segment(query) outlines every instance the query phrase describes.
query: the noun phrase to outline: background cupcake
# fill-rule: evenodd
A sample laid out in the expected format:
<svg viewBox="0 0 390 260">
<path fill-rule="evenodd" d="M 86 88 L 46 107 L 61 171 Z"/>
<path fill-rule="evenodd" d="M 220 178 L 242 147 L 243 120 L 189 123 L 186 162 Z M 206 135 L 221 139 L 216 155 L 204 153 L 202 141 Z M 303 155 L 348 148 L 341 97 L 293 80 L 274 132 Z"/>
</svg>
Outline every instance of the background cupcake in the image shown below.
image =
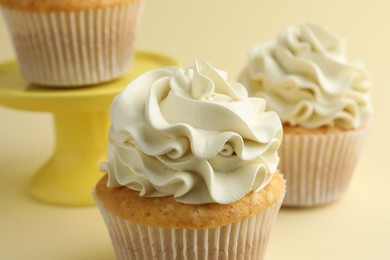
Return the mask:
<svg viewBox="0 0 390 260">
<path fill-rule="evenodd" d="M 89 85 L 104 82 L 120 77 L 129 71 L 133 61 L 134 47 L 137 25 L 144 0 L 115 0 L 111 1 L 99 0 L 88 1 L 70 0 L 23 0 L 19 1 L 5 0 L 0 0 L 0 4 L 10 32 L 17 55 L 22 75 L 30 82 L 43 85 L 67 87 Z"/>
<path fill-rule="evenodd" d="M 346 59 L 346 44 L 345 40 L 334 34 L 329 29 L 316 25 L 304 24 L 286 28 L 277 39 L 259 44 L 250 51 L 248 63 L 239 80 L 246 85 L 251 95 L 265 98 L 269 109 L 277 112 L 283 122 L 284 138 L 280 153 L 281 158 L 280 167 L 287 181 L 287 191 L 284 205 L 295 206 L 311 206 L 327 203 L 340 197 L 346 190 L 363 145 L 367 131 L 372 110 L 370 99 L 370 84 L 366 70 L 360 62 Z"/>
<path fill-rule="evenodd" d="M 283 176 L 276 172 L 279 160 L 277 153 L 282 137 L 282 125 L 275 112 L 265 112 L 265 100 L 257 98 L 248 98 L 245 88 L 240 84 L 227 82 L 225 73 L 217 70 L 207 63 L 195 64 L 194 68 L 185 69 L 165 68 L 147 72 L 136 79 L 114 100 L 111 110 L 112 126 L 110 132 L 108 162 L 102 164 L 101 169 L 109 174 L 96 185 L 94 197 L 107 225 L 117 257 L 121 259 L 204 259 L 261 259 L 264 254 L 271 228 L 284 196 L 285 186 Z"/>
</svg>

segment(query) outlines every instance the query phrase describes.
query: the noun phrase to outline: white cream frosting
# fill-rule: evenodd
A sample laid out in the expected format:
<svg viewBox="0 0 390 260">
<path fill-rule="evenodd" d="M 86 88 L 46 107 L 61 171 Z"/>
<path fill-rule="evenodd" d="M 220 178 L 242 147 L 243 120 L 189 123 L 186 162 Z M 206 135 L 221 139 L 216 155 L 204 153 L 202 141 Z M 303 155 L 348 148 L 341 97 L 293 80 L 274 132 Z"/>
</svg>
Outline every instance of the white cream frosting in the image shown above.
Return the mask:
<svg viewBox="0 0 390 260">
<path fill-rule="evenodd" d="M 357 61 L 348 60 L 346 56 L 346 44 L 345 40 L 334 34 L 328 28 L 309 24 L 286 28 L 277 39 L 258 44 L 250 51 L 248 64 L 241 76 L 239 81 L 246 85 L 250 95 L 266 98 L 268 109 L 277 112 L 283 122 L 308 128 L 317 128 L 323 126 L 333 126 L 350 129 L 357 128 L 366 123 L 372 112 L 369 92 L 371 85 L 368 78 L 368 73 L 362 64 Z"/>
<path fill-rule="evenodd" d="M 114 101 L 111 108 L 112 125 L 110 131 L 108 161 L 101 164 L 101 170 L 109 173 L 108 187 L 124 186 L 139 192 L 141 196 L 157 197 L 164 196 L 173 196 L 179 202 L 190 204 L 218 203 L 223 204 L 231 203 L 240 199 L 250 192 L 257 192 L 268 183 L 277 169 L 279 158 L 277 153 L 282 137 L 282 128 L 280 120 L 276 113 L 265 111 L 266 103 L 264 99 L 256 98 L 249 98 L 245 87 L 238 83 L 228 83 L 226 73 L 215 69 L 209 63 L 195 63 L 194 68 L 183 69 L 171 68 L 162 68 L 145 73 L 130 83 Z"/>
</svg>

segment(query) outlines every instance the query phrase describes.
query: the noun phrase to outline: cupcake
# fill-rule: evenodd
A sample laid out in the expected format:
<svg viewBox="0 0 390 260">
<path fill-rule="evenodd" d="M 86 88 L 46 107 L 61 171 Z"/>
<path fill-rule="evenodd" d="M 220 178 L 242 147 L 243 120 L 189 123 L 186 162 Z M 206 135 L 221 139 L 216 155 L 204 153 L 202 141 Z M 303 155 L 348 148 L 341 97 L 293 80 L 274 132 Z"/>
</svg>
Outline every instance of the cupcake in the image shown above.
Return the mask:
<svg viewBox="0 0 390 260">
<path fill-rule="evenodd" d="M 137 24 L 143 4 L 143 0 L 92 0 L 88 1 L 72 0 L 0 0 L 0 4 L 12 38 L 22 74 L 27 81 L 37 84 L 58 87 L 74 87 L 101 83 L 115 79 L 127 73 L 132 65 L 134 53 L 134 42 L 136 35 Z"/>
<path fill-rule="evenodd" d="M 365 67 L 358 61 L 348 59 L 346 55 L 346 42 L 327 28 L 310 24 L 286 28 L 277 39 L 261 43 L 250 50 L 247 65 L 240 77 L 239 81 L 246 85 L 251 96 L 266 98 L 269 109 L 277 112 L 283 122 L 284 136 L 280 151 L 280 169 L 283 173 L 287 182 L 287 191 L 283 205 L 290 206 L 307 207 L 324 204 L 334 201 L 341 197 L 346 191 L 363 146 L 369 125 L 369 120 L 372 110 L 370 99 L 370 84 Z"/>
<path fill-rule="evenodd" d="M 144 73 L 127 86 L 114 100 L 111 109 L 112 124 L 109 136 L 108 161 L 101 164 L 101 170 L 108 173 L 96 185 L 93 195 L 107 226 L 117 259 L 262 259 L 272 226 L 285 194 L 285 181 L 277 169 L 279 160 L 278 151 L 282 136 L 282 125 L 276 113 L 265 111 L 265 100 L 258 98 L 248 98 L 246 88 L 240 84 L 227 82 L 227 74 L 214 68 L 209 63 L 195 63 L 194 68 L 162 68 Z"/>
</svg>

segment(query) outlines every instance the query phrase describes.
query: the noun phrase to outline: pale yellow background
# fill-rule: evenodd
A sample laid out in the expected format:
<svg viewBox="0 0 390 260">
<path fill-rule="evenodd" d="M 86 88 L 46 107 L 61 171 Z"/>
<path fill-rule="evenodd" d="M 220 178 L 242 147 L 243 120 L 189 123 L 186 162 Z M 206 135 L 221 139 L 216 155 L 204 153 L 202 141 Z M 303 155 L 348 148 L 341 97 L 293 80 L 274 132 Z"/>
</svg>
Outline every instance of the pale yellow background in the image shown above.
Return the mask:
<svg viewBox="0 0 390 260">
<path fill-rule="evenodd" d="M 349 57 L 359 57 L 371 72 L 373 85 L 372 96 L 375 109 L 371 134 L 357 168 L 348 193 L 342 200 L 325 207 L 302 210 L 281 210 L 274 227 L 267 254 L 268 260 L 337 260 L 341 259 L 362 260 L 377 260 L 390 259 L 390 166 L 389 117 L 390 105 L 390 1 L 384 0 L 262 0 L 234 0 L 149 0 L 144 11 L 137 44 L 138 48 L 162 52 L 177 57 L 185 65 L 191 65 L 194 58 L 210 61 L 213 65 L 230 73 L 230 79 L 234 81 L 245 63 L 247 50 L 257 42 L 275 37 L 285 26 L 306 21 L 326 25 L 349 41 Z M 54 148 L 51 115 L 12 110 L 0 106 L 0 259 L 86 259 L 114 259 L 109 238 L 102 220 L 95 207 L 74 208 L 50 206 L 35 201 L 27 195 L 28 179 L 50 155 Z M 14 52 L 2 18 L 0 24 L 0 62 L 14 57 Z"/>
</svg>

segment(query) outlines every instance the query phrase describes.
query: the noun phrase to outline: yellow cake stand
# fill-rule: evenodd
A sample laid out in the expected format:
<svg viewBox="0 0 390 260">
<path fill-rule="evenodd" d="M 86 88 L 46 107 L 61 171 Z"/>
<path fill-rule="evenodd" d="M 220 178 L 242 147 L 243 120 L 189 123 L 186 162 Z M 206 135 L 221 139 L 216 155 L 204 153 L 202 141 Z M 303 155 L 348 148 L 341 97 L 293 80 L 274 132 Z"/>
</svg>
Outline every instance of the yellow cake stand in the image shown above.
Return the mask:
<svg viewBox="0 0 390 260">
<path fill-rule="evenodd" d="M 0 104 L 10 108 L 32 111 L 53 113 L 56 133 L 56 147 L 54 153 L 47 163 L 31 178 L 29 189 L 33 197 L 41 201 L 53 204 L 74 206 L 93 205 L 91 194 L 93 187 L 102 174 L 99 170 L 99 164 L 106 159 L 109 123 L 108 111 L 113 98 L 132 80 L 145 71 L 165 66 L 179 66 L 178 60 L 161 54 L 141 51 L 137 51 L 135 57 L 134 64 L 130 72 L 120 79 L 106 83 L 89 87 L 75 88 L 54 88 L 42 87 L 28 83 L 21 77 L 17 62 L 13 61 L 0 64 Z"/>
</svg>

